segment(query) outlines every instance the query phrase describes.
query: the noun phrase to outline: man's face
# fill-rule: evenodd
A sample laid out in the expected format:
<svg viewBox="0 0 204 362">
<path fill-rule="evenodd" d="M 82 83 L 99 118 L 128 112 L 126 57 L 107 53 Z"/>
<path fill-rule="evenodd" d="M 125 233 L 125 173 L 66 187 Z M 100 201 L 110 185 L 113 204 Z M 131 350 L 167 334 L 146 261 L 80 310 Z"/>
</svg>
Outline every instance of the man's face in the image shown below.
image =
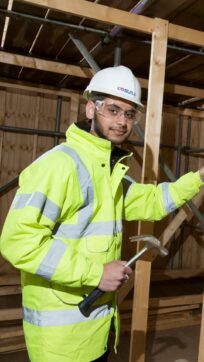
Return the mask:
<svg viewBox="0 0 204 362">
<path fill-rule="evenodd" d="M 129 136 L 132 130 L 138 112 L 134 105 L 128 101 L 124 101 L 116 97 L 112 97 L 110 98 L 106 98 L 102 101 L 96 101 L 95 103 L 91 101 L 88 102 L 86 111 L 88 119 L 92 114 L 92 124 L 91 131 L 95 136 L 106 139 L 110 141 L 114 144 L 120 144 L 124 142 Z"/>
</svg>

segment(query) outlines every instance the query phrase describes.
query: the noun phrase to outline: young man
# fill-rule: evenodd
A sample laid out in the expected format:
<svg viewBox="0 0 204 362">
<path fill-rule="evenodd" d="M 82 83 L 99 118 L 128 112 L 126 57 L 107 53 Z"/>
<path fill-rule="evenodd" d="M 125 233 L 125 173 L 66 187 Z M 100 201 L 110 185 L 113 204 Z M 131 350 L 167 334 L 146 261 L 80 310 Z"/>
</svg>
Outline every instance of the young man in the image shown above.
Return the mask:
<svg viewBox="0 0 204 362">
<path fill-rule="evenodd" d="M 122 161 L 131 155 L 117 147 L 127 139 L 131 132 L 141 104 L 141 91 L 139 83 L 130 70 L 124 66 L 102 69 L 92 79 L 84 93 L 87 99 L 86 114 L 91 123 L 90 131 L 83 130 L 79 123 L 71 125 L 67 132 L 67 141 L 43 155 L 23 171 L 20 177 L 20 187 L 13 202 L 5 223 L 1 239 L 1 251 L 3 256 L 22 272 L 23 311 L 24 329 L 29 356 L 32 362 L 73 362 L 107 361 L 107 344 L 110 327 L 113 319 L 118 337 L 117 313 L 114 294 L 133 271 L 129 267 L 124 267 L 125 262 L 121 260 L 122 220 L 159 220 L 197 194 L 204 181 L 204 168 L 199 172 L 187 174 L 174 183 L 164 183 L 157 186 L 139 184 L 126 175 L 128 168 Z M 83 300 L 83 296 L 88 294 L 97 286 L 106 293 L 96 303 L 89 317 L 83 317 L 77 304 Z"/>
</svg>

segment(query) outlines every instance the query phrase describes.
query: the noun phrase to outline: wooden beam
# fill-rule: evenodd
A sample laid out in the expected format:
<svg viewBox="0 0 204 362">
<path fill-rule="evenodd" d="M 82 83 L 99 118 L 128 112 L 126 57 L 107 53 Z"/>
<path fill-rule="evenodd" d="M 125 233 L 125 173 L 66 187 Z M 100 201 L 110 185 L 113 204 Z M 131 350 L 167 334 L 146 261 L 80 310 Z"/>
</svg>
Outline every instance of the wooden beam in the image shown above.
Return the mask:
<svg viewBox="0 0 204 362">
<path fill-rule="evenodd" d="M 10 295 L 21 294 L 21 286 L 17 285 L 12 285 L 14 286 L 0 286 L 0 296 Z"/>
<path fill-rule="evenodd" d="M 194 294 L 192 295 L 177 296 L 161 297 L 154 297 L 149 299 L 149 309 L 162 308 L 187 305 L 196 304 L 201 304 L 203 299 L 203 295 L 201 294 Z M 129 299 L 123 301 L 120 306 L 120 311 L 124 312 L 125 311 L 132 310 L 133 299 Z"/>
<path fill-rule="evenodd" d="M 55 10 L 70 14 L 79 16 L 83 18 L 91 19 L 112 25 L 117 25 L 126 28 L 151 34 L 153 29 L 153 24 L 154 20 L 148 17 L 127 12 L 127 11 L 117 9 L 107 6 L 93 3 L 89 1 L 79 0 L 75 1 L 71 0 L 21 0 L 21 2 L 34 4 L 38 6 L 46 7 L 52 10 Z"/>
<path fill-rule="evenodd" d="M 150 298 L 149 307 L 150 308 L 160 308 L 174 306 L 179 306 L 193 304 L 201 304 L 202 302 L 202 294 L 195 294 L 193 295 L 188 295 L 176 296 L 164 297 L 154 298 Z"/>
<path fill-rule="evenodd" d="M 152 41 L 150 65 L 150 69 L 148 89 L 148 97 L 146 117 L 145 136 L 145 141 L 143 155 L 142 182 L 156 183 L 158 177 L 159 163 L 159 152 L 161 129 L 164 86 L 167 47 L 168 27 L 168 22 L 157 18 L 154 21 L 154 30 L 152 36 Z M 147 327 L 148 306 L 151 269 L 151 263 L 149 262 L 141 261 L 137 267 L 137 271 L 135 274 L 135 283 L 134 283 L 136 292 L 134 293 L 132 321 L 129 362 L 144 362 L 145 356 L 145 350 Z M 153 223 L 140 223 L 139 234 L 153 234 Z M 136 291 L 142 289 L 147 289 L 141 294 Z"/>
<path fill-rule="evenodd" d="M 2 285 L 6 286 L 4 285 L 20 285 L 20 274 L 16 273 L 16 274 L 8 272 L 10 273 L 7 274 L 2 272 L 2 274 L 0 269 L 0 271 L 0 286 Z"/>
<path fill-rule="evenodd" d="M 15 326 L 11 325 L 8 327 L 0 327 L 0 340 L 7 339 L 15 337 L 23 336 L 24 335 L 22 326 Z M 2 344 L 2 341 L 1 342 Z"/>
<path fill-rule="evenodd" d="M 78 77 L 87 78 L 91 78 L 93 75 L 93 71 L 89 68 L 83 68 L 79 66 L 57 62 L 56 61 L 44 60 L 37 58 L 15 54 L 7 52 L 0 51 L 0 62 L 13 65 L 18 66 L 29 68 L 57 73 L 61 74 L 65 74 Z"/>
<path fill-rule="evenodd" d="M 21 0 L 21 2 L 30 3 L 40 6 L 46 7 L 50 9 L 59 11 L 102 22 L 107 24 L 116 25 L 126 28 L 147 33 L 152 33 L 154 29 L 154 19 L 149 18 L 142 15 L 133 14 L 123 10 L 119 10 L 111 7 L 93 3 L 82 0 L 73 1 L 71 0 Z M 184 43 L 191 44 L 203 47 L 204 41 L 204 32 L 189 28 L 169 23 L 169 33 L 168 35 L 169 39 L 178 41 Z"/>
<path fill-rule="evenodd" d="M 0 78 L 0 87 L 6 87 L 11 88 L 24 89 L 30 91 L 35 91 L 40 93 L 49 94 L 61 95 L 66 97 L 70 97 L 72 93 L 76 93 L 75 91 L 40 85 L 36 87 L 36 84 L 31 85 L 27 86 L 26 82 L 19 81 L 15 81 L 5 80 Z M 204 89 L 197 88 L 178 85 L 179 84 L 170 84 L 166 83 L 164 87 L 164 92 L 172 94 L 178 94 L 187 96 L 192 97 L 197 97 L 204 98 Z M 204 118 L 204 112 L 192 109 L 174 108 L 178 114 L 182 114 L 187 116 L 198 117 Z M 17 55 L 18 54 L 12 54 L 13 63 L 11 64 L 15 65 L 24 66 L 24 62 L 21 62 L 21 56 Z M 148 87 L 148 80 L 143 78 L 138 78 L 142 88 L 147 89 Z M 81 69 L 78 74 L 82 71 L 89 69 L 91 72 L 86 74 L 87 78 L 91 78 L 93 74 L 91 68 L 84 68 L 78 67 Z M 45 71 L 50 71 L 49 64 L 47 67 L 45 62 L 43 69 Z M 6 63 L 6 58 L 0 60 L 2 63 Z M 18 58 L 18 63 L 13 59 L 15 59 L 14 55 Z M 29 59 L 33 59 L 34 64 L 36 58 L 29 57 Z M 172 107 L 169 107 L 171 113 L 173 112 Z M 11 54 L 7 52 L 7 54 Z"/>
<path fill-rule="evenodd" d="M 39 94 L 54 95 L 57 99 L 57 96 L 61 96 L 67 98 L 71 98 L 73 94 L 77 94 L 76 92 L 71 90 L 65 89 L 61 89 L 59 88 L 46 86 L 29 83 L 30 84 L 20 81 L 8 80 L 4 80 L 0 77 L 0 88 L 4 89 L 4 90 L 8 88 L 9 89 L 24 90 L 28 92 L 31 92 Z M 81 95 L 79 95 L 81 103 L 84 100 Z"/>
<path fill-rule="evenodd" d="M 198 269 L 171 269 L 173 270 L 167 269 L 153 269 L 151 275 L 151 281 L 156 281 L 182 278 L 186 279 L 196 277 L 200 277 L 204 278 L 204 269 L 202 268 Z"/>
<path fill-rule="evenodd" d="M 151 270 L 151 265 L 149 262 L 141 261 L 139 260 L 136 264 L 136 268 L 137 282 L 134 289 L 133 307 L 132 312 L 131 337 L 131 341 L 129 361 L 133 361 L 137 362 L 142 361 L 145 353 L 144 325 L 145 325 L 145 334 L 146 332 L 147 324 L 148 308 L 149 294 L 150 278 L 146 278 L 145 275 L 150 274 Z M 137 341 L 137 343 L 133 342 Z"/>
<path fill-rule="evenodd" d="M 198 362 L 203 362 L 204 360 L 204 347 L 203 343 L 204 335 L 204 294 L 203 292 L 202 301 L 202 314 L 201 325 L 200 336 L 199 347 L 199 351 Z"/>
<path fill-rule="evenodd" d="M 188 311 L 179 312 L 175 312 L 170 314 L 164 314 L 164 315 L 159 317 L 158 319 L 158 316 L 151 316 L 148 321 L 148 330 L 151 331 L 156 331 L 165 330 L 184 327 L 196 325 L 199 325 L 201 321 L 201 315 L 188 310 Z"/>
<path fill-rule="evenodd" d="M 169 113 L 180 115 L 182 115 L 188 117 L 192 117 L 192 122 L 193 120 L 193 118 L 204 118 L 204 111 L 202 111 L 194 109 L 178 107 L 168 106 L 164 105 L 163 110 L 164 112 Z M 202 147 L 201 144 L 200 147 Z"/>
<path fill-rule="evenodd" d="M 185 43 L 199 46 L 203 48 L 204 40 L 204 33 L 203 31 L 199 31 L 194 29 L 181 26 L 170 23 L 169 26 L 169 39 L 179 41 L 183 43 Z"/>
<path fill-rule="evenodd" d="M 79 105 L 80 99 L 79 94 L 74 94 L 71 96 L 70 103 L 70 109 L 69 116 L 70 124 L 74 122 L 77 122 L 78 120 L 79 109 Z"/>
<path fill-rule="evenodd" d="M 0 321 L 4 321 L 21 320 L 22 318 L 22 309 L 20 308 L 9 308 L 5 309 L 0 309 Z"/>
</svg>

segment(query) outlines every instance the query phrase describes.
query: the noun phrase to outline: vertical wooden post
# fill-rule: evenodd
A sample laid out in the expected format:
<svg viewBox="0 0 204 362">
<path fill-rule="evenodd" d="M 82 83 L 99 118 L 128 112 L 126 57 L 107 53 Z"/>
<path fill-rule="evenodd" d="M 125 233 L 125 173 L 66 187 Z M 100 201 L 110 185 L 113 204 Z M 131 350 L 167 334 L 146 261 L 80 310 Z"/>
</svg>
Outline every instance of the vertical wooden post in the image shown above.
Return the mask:
<svg viewBox="0 0 204 362">
<path fill-rule="evenodd" d="M 199 349 L 198 362 L 203 362 L 204 360 L 204 348 L 203 344 L 204 336 L 204 291 L 203 293 L 203 297 L 202 314 L 201 327 L 200 336 Z"/>
<path fill-rule="evenodd" d="M 70 100 L 70 109 L 69 120 L 70 124 L 74 122 L 77 122 L 78 121 L 79 105 L 79 94 L 75 94 L 73 93 Z"/>
<path fill-rule="evenodd" d="M 39 95 L 37 95 L 36 100 L 36 110 L 35 115 L 34 128 L 37 129 L 39 125 L 39 119 L 40 103 L 40 99 Z M 33 145 L 32 160 L 34 161 L 36 159 L 37 155 L 37 146 L 38 136 L 39 135 L 35 134 L 33 140 Z"/>
<path fill-rule="evenodd" d="M 167 46 L 168 34 L 168 22 L 157 18 L 154 21 L 154 29 L 152 35 L 152 42 L 150 68 L 148 91 L 148 97 L 145 132 L 145 141 L 143 159 L 142 182 L 149 183 L 156 183 L 158 175 L 160 138 L 162 118 L 163 96 L 164 88 L 165 70 Z M 147 261 L 140 261 L 137 267 L 137 271 L 135 274 L 135 290 L 133 302 L 132 322 L 131 331 L 130 351 L 129 362 L 144 362 L 145 356 L 145 349 L 147 326 L 149 291 L 151 268 L 151 262 Z M 139 226 L 139 234 L 153 234 L 153 223 L 148 223 L 142 222 Z"/>
<path fill-rule="evenodd" d="M 5 112 L 6 92 L 2 90 L 0 93 L 0 122 L 3 126 L 5 119 Z M 3 154 L 2 149 L 3 151 L 3 131 L 0 131 L 0 169 L 1 169 Z"/>
<path fill-rule="evenodd" d="M 135 274 L 137 282 L 135 285 L 134 291 L 133 304 L 131 334 L 130 361 L 144 361 L 145 340 L 146 328 L 141 328 L 141 323 L 146 327 L 147 323 L 147 317 L 149 297 L 150 278 L 145 278 L 145 275 L 150 275 L 151 271 L 151 263 L 148 261 L 143 261 L 139 260 L 136 264 Z"/>
</svg>

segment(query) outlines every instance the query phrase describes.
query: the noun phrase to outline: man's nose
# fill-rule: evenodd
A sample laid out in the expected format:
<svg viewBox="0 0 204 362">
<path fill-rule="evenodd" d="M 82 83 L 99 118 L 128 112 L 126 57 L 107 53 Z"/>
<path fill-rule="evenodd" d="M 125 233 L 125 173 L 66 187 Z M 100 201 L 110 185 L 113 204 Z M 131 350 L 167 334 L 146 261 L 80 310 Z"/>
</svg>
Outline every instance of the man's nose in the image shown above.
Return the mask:
<svg viewBox="0 0 204 362">
<path fill-rule="evenodd" d="M 117 124 L 118 123 L 122 125 L 127 125 L 127 120 L 124 112 L 121 112 L 119 116 L 118 114 Z"/>
</svg>

